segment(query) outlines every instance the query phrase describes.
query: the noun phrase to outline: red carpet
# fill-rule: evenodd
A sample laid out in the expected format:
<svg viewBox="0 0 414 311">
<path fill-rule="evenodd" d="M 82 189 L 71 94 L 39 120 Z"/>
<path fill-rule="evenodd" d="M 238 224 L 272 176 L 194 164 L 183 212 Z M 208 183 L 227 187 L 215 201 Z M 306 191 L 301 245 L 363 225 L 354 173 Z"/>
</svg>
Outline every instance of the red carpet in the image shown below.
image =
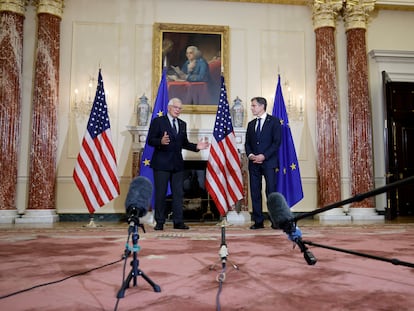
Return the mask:
<svg viewBox="0 0 414 311">
<path fill-rule="evenodd" d="M 235 226 L 226 227 L 226 239 L 228 250 L 225 279 L 218 298 L 220 284 L 216 279 L 221 271 L 219 252 L 221 241 L 221 226 L 211 225 L 192 225 L 190 231 L 177 231 L 168 226 L 164 232 L 155 232 L 152 227 L 146 226 L 147 233 L 140 232 L 138 259 L 140 269 L 162 288 L 159 294 L 140 276 L 136 277 L 139 285 L 126 289 L 124 298 L 120 299 L 118 305 L 116 297 L 122 281 L 123 261 L 53 284 L 40 287 L 0 299 L 0 310 L 116 310 L 147 310 L 217 310 L 219 306 L 223 310 L 330 310 L 414 310 L 414 268 L 407 267 L 312 246 L 307 246 L 319 261 L 313 266 L 308 265 L 297 247 L 293 250 L 292 245 L 281 231 L 268 229 L 253 231 L 246 226 L 241 227 Z M 127 226 L 113 226 L 104 224 L 102 228 L 92 228 L 0 229 L 1 237 L 0 297 L 38 285 L 59 280 L 121 259 L 124 252 L 127 235 Z M 304 240 L 373 255 L 390 259 L 395 258 L 407 262 L 414 262 L 414 224 L 384 225 L 359 226 L 301 226 Z M 126 275 L 131 269 L 129 256 L 127 260 Z M 240 270 L 234 269 L 230 263 L 236 264 Z M 209 270 L 214 263 L 216 270 Z"/>
</svg>

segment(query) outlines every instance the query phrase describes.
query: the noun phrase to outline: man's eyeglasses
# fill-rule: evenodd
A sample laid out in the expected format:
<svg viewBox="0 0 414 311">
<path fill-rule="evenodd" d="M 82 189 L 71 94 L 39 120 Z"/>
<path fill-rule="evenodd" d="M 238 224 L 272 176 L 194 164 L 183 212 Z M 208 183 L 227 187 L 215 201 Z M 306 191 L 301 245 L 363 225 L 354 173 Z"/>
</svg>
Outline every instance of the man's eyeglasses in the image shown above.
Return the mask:
<svg viewBox="0 0 414 311">
<path fill-rule="evenodd" d="M 172 105 L 173 108 L 178 110 L 181 111 L 182 109 L 182 107 Z"/>
</svg>

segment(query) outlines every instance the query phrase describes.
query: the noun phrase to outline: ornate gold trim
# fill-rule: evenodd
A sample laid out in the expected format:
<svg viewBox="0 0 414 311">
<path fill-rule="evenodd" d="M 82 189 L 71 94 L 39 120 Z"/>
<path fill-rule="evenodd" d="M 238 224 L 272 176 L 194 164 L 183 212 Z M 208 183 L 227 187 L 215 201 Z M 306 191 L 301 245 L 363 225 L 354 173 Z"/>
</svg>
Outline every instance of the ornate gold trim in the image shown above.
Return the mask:
<svg viewBox="0 0 414 311">
<path fill-rule="evenodd" d="M 229 89 L 229 26 L 209 25 L 179 24 L 161 23 L 154 23 L 153 28 L 153 64 L 152 87 L 152 98 L 155 99 L 162 74 L 162 41 L 164 32 L 190 33 L 213 34 L 217 34 L 221 35 L 221 58 L 223 75 L 225 79 L 226 89 Z M 216 113 L 217 109 L 217 105 L 186 105 L 183 102 L 183 113 Z"/>
</svg>

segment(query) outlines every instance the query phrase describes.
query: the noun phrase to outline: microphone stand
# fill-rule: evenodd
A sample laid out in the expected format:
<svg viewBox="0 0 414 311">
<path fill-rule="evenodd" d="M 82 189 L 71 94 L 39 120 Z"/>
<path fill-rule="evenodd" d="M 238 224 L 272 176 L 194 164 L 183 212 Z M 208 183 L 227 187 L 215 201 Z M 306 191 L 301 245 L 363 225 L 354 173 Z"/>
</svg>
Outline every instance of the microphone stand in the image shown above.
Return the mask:
<svg viewBox="0 0 414 311">
<path fill-rule="evenodd" d="M 133 244 L 132 249 L 133 259 L 131 262 L 132 267 L 130 272 L 126 279 L 123 283 L 117 294 L 117 298 L 123 298 L 125 294 L 125 290 L 130 287 L 128 286 L 133 279 L 133 286 L 137 286 L 137 276 L 142 276 L 153 288 L 154 292 L 161 292 L 160 286 L 154 283 L 139 267 L 139 261 L 137 253 L 140 249 L 140 246 L 138 246 L 139 235 L 138 232 L 138 227 L 141 227 L 145 234 L 145 229 L 143 225 L 139 223 L 139 219 L 137 215 L 129 217 L 129 228 L 128 232 L 129 236 L 132 232 L 132 240 Z M 127 242 L 125 253 L 125 259 L 129 255 L 131 251 L 129 246 Z"/>
<path fill-rule="evenodd" d="M 219 251 L 219 255 L 222 268 L 222 272 L 217 276 L 217 281 L 220 282 L 224 282 L 225 278 L 226 264 L 228 260 L 228 250 L 226 241 L 225 228 L 230 225 L 227 221 L 225 216 L 224 215 L 221 224 L 221 243 Z M 230 262 L 234 269 L 238 270 L 238 266 L 234 263 Z M 214 265 L 211 265 L 209 270 L 215 270 L 215 268 L 216 264 L 212 264 Z"/>
<path fill-rule="evenodd" d="M 391 263 L 394 265 L 400 265 L 412 268 L 414 268 L 414 263 L 405 262 L 395 258 L 390 259 L 373 255 L 366 254 L 350 250 L 342 249 L 330 246 L 320 244 L 309 241 L 307 241 L 303 240 L 302 243 L 305 244 L 332 250 L 346 253 L 363 257 L 382 261 L 386 262 Z"/>
<path fill-rule="evenodd" d="M 357 202 L 361 201 L 366 198 L 377 195 L 404 184 L 414 181 L 414 176 L 412 176 L 407 178 L 397 181 L 376 189 L 366 192 L 367 193 L 358 194 L 353 197 L 334 203 L 322 208 L 294 217 L 291 223 L 295 224 L 295 228 L 298 220 L 324 212 L 328 210 L 342 206 L 353 202 Z M 307 261 L 308 265 L 312 265 L 316 263 L 316 259 L 313 254 L 308 251 L 306 245 L 310 245 L 346 253 L 363 257 L 387 262 L 391 263 L 395 265 L 401 265 L 409 267 L 414 268 L 414 264 L 407 262 L 394 258 L 390 259 L 358 252 L 324 245 L 303 240 L 299 237 L 294 240 L 304 254 L 305 260 Z"/>
<path fill-rule="evenodd" d="M 293 241 L 299 246 L 299 247 L 301 251 L 304 255 L 304 258 L 308 265 L 315 265 L 317 261 L 316 257 L 313 254 L 306 246 L 304 241 L 300 238 L 298 238 Z"/>
<path fill-rule="evenodd" d="M 225 235 L 225 227 L 230 225 L 227 221 L 225 216 L 222 217 L 221 228 L 221 243 L 219 251 L 219 255 L 221 263 L 222 268 L 221 272 L 217 275 L 216 279 L 219 284 L 218 293 L 217 291 L 216 299 L 216 303 L 217 305 L 216 310 L 219 311 L 221 310 L 220 301 L 220 295 L 222 290 L 223 284 L 226 278 L 226 266 L 228 259 L 228 252 L 226 240 Z M 210 266 L 209 270 L 215 270 L 215 268 L 216 264 L 214 264 Z M 238 270 L 238 266 L 232 263 L 231 263 L 234 269 Z"/>
<path fill-rule="evenodd" d="M 386 192 L 399 186 L 410 182 L 414 182 L 414 176 L 412 176 L 407 178 L 397 181 L 367 192 L 366 193 L 358 194 L 350 198 L 331 204 L 319 209 L 294 217 L 294 222 L 298 221 L 298 220 L 324 212 L 334 208 L 340 207 L 346 204 L 355 202 L 359 202 L 369 197 L 374 196 Z"/>
</svg>

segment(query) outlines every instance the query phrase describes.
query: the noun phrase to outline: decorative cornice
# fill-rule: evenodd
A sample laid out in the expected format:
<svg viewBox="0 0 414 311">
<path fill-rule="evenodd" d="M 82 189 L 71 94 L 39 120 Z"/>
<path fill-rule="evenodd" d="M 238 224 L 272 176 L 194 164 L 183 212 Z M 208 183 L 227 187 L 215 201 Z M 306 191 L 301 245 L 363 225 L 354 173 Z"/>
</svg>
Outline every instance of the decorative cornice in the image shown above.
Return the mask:
<svg viewBox="0 0 414 311">
<path fill-rule="evenodd" d="M 219 0 L 217 1 L 230 2 L 237 2 L 254 3 L 273 4 L 279 4 L 298 5 L 309 5 L 310 0 Z"/>
<path fill-rule="evenodd" d="M 61 18 L 63 14 L 64 0 L 34 0 L 34 3 L 37 7 L 37 14 L 44 13 L 45 13 L 57 16 Z"/>
<path fill-rule="evenodd" d="M 366 29 L 367 21 L 368 21 L 369 13 L 374 10 L 375 0 L 349 0 L 344 2 L 343 15 L 345 23 L 345 28 L 346 30 L 359 28 Z"/>
<path fill-rule="evenodd" d="M 410 11 L 414 11 L 414 0 L 379 0 L 378 2 L 377 0 L 375 7 L 376 9 L 389 10 L 395 10 Z"/>
<path fill-rule="evenodd" d="M 393 10 L 410 11 L 414 11 L 414 0 L 380 0 L 376 2 L 375 8 L 382 10 Z M 249 3 L 275 4 L 292 5 L 297 5 L 306 6 L 312 4 L 313 0 L 213 0 L 216 1 L 230 2 Z"/>
<path fill-rule="evenodd" d="M 413 51 L 409 51 L 387 50 L 372 50 L 367 54 L 369 55 L 378 62 L 397 63 L 414 63 L 414 53 Z"/>
<path fill-rule="evenodd" d="M 25 7 L 27 4 L 27 0 L 0 0 L 0 12 L 3 11 L 8 11 L 19 14 L 20 15 L 24 15 L 25 13 Z"/>
</svg>

